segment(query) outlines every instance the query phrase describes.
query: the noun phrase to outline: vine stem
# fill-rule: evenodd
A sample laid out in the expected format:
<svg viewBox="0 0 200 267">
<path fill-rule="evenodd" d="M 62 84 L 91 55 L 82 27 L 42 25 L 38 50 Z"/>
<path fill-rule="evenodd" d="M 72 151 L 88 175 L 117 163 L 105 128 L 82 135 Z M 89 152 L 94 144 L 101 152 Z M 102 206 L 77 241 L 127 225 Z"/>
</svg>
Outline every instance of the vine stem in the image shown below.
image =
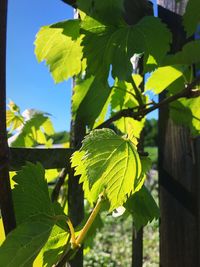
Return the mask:
<svg viewBox="0 0 200 267">
<path fill-rule="evenodd" d="M 105 200 L 105 196 L 103 192 L 99 197 L 97 202 L 94 208 L 85 225 L 81 231 L 78 237 L 75 239 L 74 229 L 72 225 L 70 220 L 67 220 L 68 225 L 70 229 L 71 237 L 71 242 L 70 240 L 71 245 L 70 247 L 68 246 L 61 258 L 59 262 L 54 266 L 56 267 L 60 267 L 62 266 L 74 256 L 82 244 L 87 234 L 93 223 L 101 208 L 101 206 L 104 200 Z M 57 219 L 64 219 L 64 217 L 66 221 L 66 216 L 61 216 L 56 216 Z M 73 238 L 72 236 L 73 233 Z"/>
<path fill-rule="evenodd" d="M 183 89 L 179 92 L 178 93 L 171 96 L 167 97 L 162 101 L 158 103 L 154 103 L 151 107 L 141 107 L 139 104 L 138 109 L 137 111 L 134 111 L 136 108 L 135 106 L 134 109 L 130 108 L 121 110 L 115 114 L 115 115 L 96 127 L 95 129 L 99 129 L 108 127 L 115 121 L 123 117 L 129 117 L 137 120 L 141 120 L 144 116 L 153 111 L 177 100 L 184 97 L 191 98 L 199 97 L 200 95 L 200 90 L 196 89 L 194 89 L 195 86 L 200 83 L 200 75 L 199 75 L 189 84 L 188 84 L 186 88 Z"/>
</svg>

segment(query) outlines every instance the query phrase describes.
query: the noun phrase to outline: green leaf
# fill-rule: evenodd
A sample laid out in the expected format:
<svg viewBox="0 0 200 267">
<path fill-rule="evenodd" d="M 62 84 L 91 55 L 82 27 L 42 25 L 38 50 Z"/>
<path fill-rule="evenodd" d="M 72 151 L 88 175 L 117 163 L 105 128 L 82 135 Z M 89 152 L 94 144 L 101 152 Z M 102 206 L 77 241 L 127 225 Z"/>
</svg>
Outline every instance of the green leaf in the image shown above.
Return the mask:
<svg viewBox="0 0 200 267">
<path fill-rule="evenodd" d="M 200 97 L 196 97 L 198 98 L 185 99 L 187 98 L 182 98 L 170 104 L 170 117 L 172 118 L 175 123 L 186 126 L 187 127 L 191 130 L 191 134 L 194 136 L 198 136 L 200 133 Z"/>
<path fill-rule="evenodd" d="M 84 36 L 82 44 L 85 47 L 83 48 L 84 56 L 87 60 L 87 68 L 86 70 L 88 74 L 94 74 L 107 79 L 110 69 L 111 64 L 112 66 L 112 74 L 113 78 L 117 77 L 121 80 L 126 80 L 132 75 L 132 65 L 130 59 L 135 53 L 139 54 L 144 53 L 145 63 L 150 55 L 153 57 L 156 64 L 159 64 L 169 48 L 169 44 L 171 37 L 170 33 L 164 24 L 162 24 L 158 18 L 148 17 L 143 18 L 139 23 L 134 26 L 125 25 L 118 27 L 106 25 L 90 17 L 86 17 L 81 26 Z M 156 42 L 159 37 L 160 42 Z"/>
<path fill-rule="evenodd" d="M 37 255 L 46 242 L 51 232 L 54 222 L 44 216 L 40 215 L 35 217 L 30 218 L 26 222 L 21 224 L 14 230 L 9 234 L 4 242 L 0 248 L 0 260 L 1 266 L 7 267 L 26 266 L 32 266 L 34 260 Z"/>
<path fill-rule="evenodd" d="M 88 191 L 86 195 L 90 194 L 95 201 L 97 197 L 105 188 L 106 195 L 110 203 L 110 211 L 122 205 L 126 201 L 127 197 L 134 193 L 142 185 L 138 181 L 141 175 L 141 163 L 135 145 L 129 140 L 119 136 L 109 129 L 93 130 L 84 140 L 80 152 L 75 153 L 75 157 L 72 157 L 72 165 L 76 166 L 76 174 L 82 174 L 81 181 L 83 181 L 83 187 L 85 191 Z"/>
<path fill-rule="evenodd" d="M 91 1 L 93 0 L 88 1 L 82 0 L 78 0 L 77 3 L 79 9 L 88 15 L 103 23 L 113 25 L 119 24 L 122 19 L 122 14 L 124 10 L 123 4 L 123 0 L 111 0 L 103 1 L 99 0 Z"/>
<path fill-rule="evenodd" d="M 54 133 L 53 125 L 52 124 L 49 117 L 44 114 L 46 113 L 35 113 L 32 117 L 32 118 L 27 121 L 26 122 L 23 127 L 12 142 L 11 145 L 13 147 L 31 147 L 37 144 L 37 143 L 44 144 L 47 142 L 45 134 Z"/>
<path fill-rule="evenodd" d="M 198 0 L 189 0 L 186 9 L 186 11 L 183 17 L 184 24 L 187 34 L 187 36 L 191 36 L 196 31 L 197 27 L 200 22 L 200 11 L 199 13 L 200 7 L 200 1 Z"/>
<path fill-rule="evenodd" d="M 35 53 L 37 58 L 39 62 L 45 60 L 56 83 L 61 82 L 80 73 L 82 65 L 81 64 L 82 55 L 81 38 L 78 33 L 79 31 L 79 20 L 71 20 L 52 25 L 43 27 L 42 27 L 36 36 L 35 47 Z"/>
<path fill-rule="evenodd" d="M 167 55 L 163 63 L 165 65 L 177 65 L 175 64 L 190 65 L 195 64 L 200 62 L 200 41 L 198 40 L 194 40 L 196 41 L 192 41 L 184 45 L 181 51 L 173 55 Z"/>
<path fill-rule="evenodd" d="M 101 112 L 106 102 L 109 97 L 111 91 L 107 83 L 92 76 L 93 77 L 91 77 L 80 82 L 75 86 L 74 90 L 74 94 L 72 98 L 73 104 L 72 109 L 74 116 L 77 120 L 82 122 L 82 123 L 91 127 L 93 126 L 96 119 L 97 119 Z"/>
<path fill-rule="evenodd" d="M 12 132 L 18 128 L 23 125 L 24 120 L 22 116 L 20 115 L 18 115 L 13 112 L 9 110 L 7 110 L 6 113 L 6 123 L 8 128 L 10 128 L 9 132 L 11 133 Z"/>
<path fill-rule="evenodd" d="M 1 245 L 5 239 L 5 234 L 4 230 L 3 221 L 1 217 L 0 218 L 0 247 Z"/>
<path fill-rule="evenodd" d="M 174 66 L 164 66 L 166 67 L 161 67 L 155 70 L 148 79 L 145 85 L 145 90 L 152 90 L 155 94 L 159 94 L 160 93 L 166 89 L 179 78 L 182 76 L 183 76 L 183 72 L 178 68 Z"/>
<path fill-rule="evenodd" d="M 135 107 L 139 105 L 138 101 L 136 98 L 136 94 L 132 84 L 128 82 L 123 81 L 119 81 L 117 80 L 114 85 L 111 97 L 111 108 L 113 112 L 118 111 L 124 108 L 131 108 Z M 138 91 L 140 91 L 139 86 L 140 85 L 142 81 L 142 77 L 138 74 L 133 74 L 132 77 L 138 89 Z M 142 94 L 141 93 L 141 98 L 143 98 Z"/>
<path fill-rule="evenodd" d="M 143 226 L 150 222 L 154 219 L 158 219 L 159 217 L 159 209 L 155 201 L 152 196 L 148 190 L 144 185 L 141 189 L 128 199 L 124 206 L 127 210 L 129 212 L 132 214 L 134 223 L 135 226 L 137 231 Z"/>
<path fill-rule="evenodd" d="M 56 264 L 60 258 L 67 244 L 70 240 L 70 236 L 68 232 L 65 231 L 59 227 L 55 225 L 52 230 L 48 240 L 44 247 L 42 249 L 40 253 L 36 259 L 33 265 L 33 267 L 43 266 L 50 267 L 54 266 L 54 264 Z"/>
<path fill-rule="evenodd" d="M 42 213 L 50 216 L 54 214 L 51 201 L 49 197 L 48 187 L 47 182 L 44 177 L 45 171 L 41 164 L 37 163 L 38 164 L 27 163 L 27 165 L 22 168 L 22 170 L 17 173 L 13 178 L 16 183 L 13 190 L 13 199 L 16 215 L 17 225 L 25 221 L 31 216 L 36 215 Z"/>
<path fill-rule="evenodd" d="M 143 128 L 145 123 L 145 119 L 140 120 L 142 121 L 135 120 L 132 118 L 122 118 L 113 123 L 122 133 L 127 134 L 130 138 L 131 140 L 131 136 L 135 137 L 136 138 L 140 138 L 140 134 Z"/>
</svg>

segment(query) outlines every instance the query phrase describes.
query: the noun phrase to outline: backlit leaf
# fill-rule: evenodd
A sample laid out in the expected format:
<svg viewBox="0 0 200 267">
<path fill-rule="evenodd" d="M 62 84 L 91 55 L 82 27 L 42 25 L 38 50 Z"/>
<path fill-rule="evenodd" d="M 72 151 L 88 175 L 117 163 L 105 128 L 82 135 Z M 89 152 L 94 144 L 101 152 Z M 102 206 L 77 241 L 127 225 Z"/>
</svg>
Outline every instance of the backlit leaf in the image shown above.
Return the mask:
<svg viewBox="0 0 200 267">
<path fill-rule="evenodd" d="M 155 94 L 159 94 L 160 93 L 168 87 L 179 78 L 182 76 L 183 76 L 183 72 L 178 68 L 177 68 L 174 66 L 164 66 L 166 67 L 161 67 L 155 70 L 148 79 L 145 86 L 145 90 L 152 90 Z"/>
<path fill-rule="evenodd" d="M 27 120 L 23 126 L 17 134 L 11 138 L 13 139 L 10 144 L 13 147 L 30 147 L 34 146 L 39 143 L 40 144 L 44 144 L 47 142 L 46 135 L 54 133 L 52 122 L 51 122 L 49 117 L 43 113 L 37 113 L 37 112 L 28 120 Z"/>
<path fill-rule="evenodd" d="M 138 181 L 141 175 L 141 163 L 135 145 L 129 140 L 119 136 L 109 129 L 104 129 L 100 130 L 93 130 L 84 140 L 80 152 L 77 152 L 75 158 L 72 156 L 72 165 L 77 167 L 77 172 L 82 174 L 81 180 L 84 183 L 83 188 L 89 191 L 92 196 L 94 193 L 95 199 L 105 188 L 106 195 L 110 203 L 110 211 L 121 205 L 126 201 L 127 197 L 134 193 L 141 185 Z M 77 153 L 81 153 L 78 156 Z M 142 184 L 145 181 L 141 181 Z"/>
<path fill-rule="evenodd" d="M 61 82 L 80 73 L 81 69 L 82 49 L 80 45 L 81 41 L 81 37 L 76 33 L 79 32 L 79 20 L 70 20 L 64 22 L 48 26 L 42 27 L 38 33 L 36 38 L 35 45 L 35 53 L 38 60 L 40 62 L 45 60 L 56 83 Z"/>
</svg>

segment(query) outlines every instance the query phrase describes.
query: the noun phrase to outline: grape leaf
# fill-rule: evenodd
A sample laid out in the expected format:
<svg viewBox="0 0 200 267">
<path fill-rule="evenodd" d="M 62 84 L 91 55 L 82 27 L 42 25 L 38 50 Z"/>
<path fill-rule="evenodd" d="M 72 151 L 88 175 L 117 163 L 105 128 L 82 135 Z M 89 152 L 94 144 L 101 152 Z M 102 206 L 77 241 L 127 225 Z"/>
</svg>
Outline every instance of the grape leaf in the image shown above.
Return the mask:
<svg viewBox="0 0 200 267">
<path fill-rule="evenodd" d="M 22 116 L 16 114 L 10 110 L 7 110 L 6 113 L 6 122 L 8 129 L 10 126 L 10 128 L 9 132 L 11 133 L 12 132 L 22 125 L 24 121 Z"/>
<path fill-rule="evenodd" d="M 64 250 L 66 245 L 69 241 L 70 240 L 70 236 L 68 232 L 65 231 L 56 225 L 54 225 L 48 240 L 44 247 L 42 249 L 38 256 L 34 262 L 33 267 L 43 266 L 50 267 L 54 266 L 54 264 L 56 264 L 60 258 Z"/>
<path fill-rule="evenodd" d="M 64 22 L 42 27 L 38 33 L 36 37 L 35 44 L 35 53 L 37 58 L 39 62 L 45 60 L 56 83 L 61 82 L 80 73 L 82 65 L 81 63 L 82 55 L 81 38 L 78 33 L 79 31 L 79 20 L 70 20 Z"/>
<path fill-rule="evenodd" d="M 5 239 L 5 234 L 3 225 L 3 221 L 1 217 L 0 218 L 0 247 L 1 245 Z"/>
<path fill-rule="evenodd" d="M 79 152 L 75 153 L 75 157 L 72 157 L 72 165 L 76 166 L 76 174 L 82 174 L 81 181 L 83 181 L 83 188 L 95 198 L 105 189 L 106 195 L 110 203 L 110 211 L 121 205 L 126 201 L 127 197 L 134 193 L 141 185 L 144 181 L 140 181 L 141 171 L 141 166 L 140 159 L 135 146 L 130 140 L 119 136 L 109 129 L 93 130 L 83 141 L 83 144 Z"/>
<path fill-rule="evenodd" d="M 7 267 L 26 266 L 31 266 L 35 258 L 39 252 L 46 242 L 49 236 L 53 226 L 54 222 L 53 220 L 49 219 L 42 215 L 41 215 L 30 218 L 25 222 L 21 224 L 14 230 L 9 234 L 4 242 L 0 248 L 0 260 L 1 266 Z"/>
<path fill-rule="evenodd" d="M 187 5 L 185 15 L 184 13 L 183 19 L 184 25 L 188 36 L 190 36 L 196 31 L 197 27 L 200 22 L 200 11 L 199 13 L 200 7 L 200 1 L 198 0 L 190 0 Z"/>
<path fill-rule="evenodd" d="M 110 66 L 112 65 L 112 74 L 113 78 L 117 77 L 121 80 L 127 80 L 132 73 L 132 65 L 130 59 L 135 53 L 144 53 L 145 62 L 150 55 L 155 59 L 156 65 L 160 62 L 168 50 L 171 37 L 170 33 L 164 24 L 162 24 L 158 18 L 148 17 L 143 18 L 139 23 L 134 26 L 123 25 L 119 27 L 116 27 L 112 25 L 106 25 L 90 17 L 86 17 L 81 25 L 81 28 L 84 35 L 82 45 L 84 46 L 83 50 L 84 56 L 87 60 L 87 68 L 86 70 L 88 74 L 95 74 L 101 77 L 107 78 L 110 70 Z M 157 42 L 158 37 L 160 41 Z"/>
<path fill-rule="evenodd" d="M 91 127 L 93 126 L 95 121 L 100 114 L 106 102 L 109 97 L 111 91 L 107 83 L 92 76 L 93 77 L 91 77 L 80 82 L 75 86 L 74 90 L 74 94 L 72 98 L 72 104 L 73 102 L 72 109 L 73 113 L 76 118 L 83 123 Z"/>
<path fill-rule="evenodd" d="M 50 216 L 54 214 L 51 201 L 50 201 L 47 182 L 44 177 L 45 171 L 41 164 L 37 163 L 38 164 L 27 163 L 27 165 L 22 168 L 22 170 L 17 173 L 13 178 L 14 182 L 16 182 L 13 191 L 14 208 L 15 208 L 17 224 L 19 224 L 25 221 L 31 216 L 36 215 L 40 213 L 46 214 Z"/>
<path fill-rule="evenodd" d="M 200 96 L 195 98 L 188 99 L 182 98 L 170 104 L 170 116 L 173 120 L 175 123 L 187 126 L 191 130 L 191 134 L 194 136 L 198 136 L 200 133 Z"/>
<path fill-rule="evenodd" d="M 82 0 L 78 0 L 77 3 L 79 9 L 91 17 L 92 17 L 101 22 L 106 24 L 115 25 L 119 24 L 121 20 L 123 11 L 124 11 L 123 0 L 109 0 L 105 1 L 99 0 L 91 1 L 93 0 L 88 1 Z"/>
<path fill-rule="evenodd" d="M 159 209 L 155 201 L 150 193 L 147 188 L 143 185 L 143 186 L 140 190 L 130 197 L 124 205 L 124 206 L 127 210 L 129 212 L 132 214 L 134 223 L 135 226 L 137 231 L 143 226 L 144 226 L 149 222 L 150 222 L 154 219 L 158 219 L 159 217 Z"/>
<path fill-rule="evenodd" d="M 168 65 L 185 64 L 191 65 L 192 64 L 199 63 L 200 61 L 200 42 L 199 40 L 195 40 L 188 43 L 183 46 L 182 50 L 173 55 L 167 55 L 163 63 L 164 65 Z"/>
<path fill-rule="evenodd" d="M 178 67 L 174 66 L 163 66 L 165 67 L 161 67 L 155 70 L 148 79 L 145 85 L 145 90 L 152 90 L 155 94 L 159 94 L 160 93 L 168 87 L 179 78 L 182 76 L 183 76 L 183 72 Z"/>
<path fill-rule="evenodd" d="M 111 110 L 115 112 L 120 110 L 124 108 L 132 108 L 139 105 L 138 101 L 136 98 L 135 90 L 134 89 L 132 84 L 128 82 L 116 80 L 114 85 L 111 97 Z M 138 74 L 133 74 L 132 77 L 138 89 L 138 91 L 140 90 L 139 87 L 142 81 L 142 77 Z M 143 97 L 141 93 L 141 98 Z"/>
<path fill-rule="evenodd" d="M 46 144 L 47 140 L 46 139 L 46 135 L 44 134 L 53 134 L 54 132 L 53 126 L 48 116 L 47 116 L 43 113 L 35 113 L 30 119 L 26 121 L 23 127 L 21 128 L 19 133 L 12 137 L 13 141 L 9 144 L 13 147 L 31 147 L 38 143 L 42 144 Z"/>
<path fill-rule="evenodd" d="M 135 137 L 136 138 L 140 138 L 140 134 L 143 128 L 145 123 L 145 119 L 143 119 L 139 121 L 132 118 L 122 118 L 113 123 L 122 133 L 128 134 L 128 135 L 131 140 L 131 136 Z"/>
</svg>

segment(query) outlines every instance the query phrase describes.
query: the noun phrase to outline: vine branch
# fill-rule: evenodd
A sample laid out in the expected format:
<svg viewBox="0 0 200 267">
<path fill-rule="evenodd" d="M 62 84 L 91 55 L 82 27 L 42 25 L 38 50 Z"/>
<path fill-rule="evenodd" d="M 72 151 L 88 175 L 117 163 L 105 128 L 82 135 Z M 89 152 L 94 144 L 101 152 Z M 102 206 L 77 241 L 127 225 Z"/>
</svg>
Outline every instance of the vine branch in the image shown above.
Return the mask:
<svg viewBox="0 0 200 267">
<path fill-rule="evenodd" d="M 162 101 L 158 103 L 154 103 L 151 107 L 143 107 L 139 106 L 132 108 L 124 109 L 116 113 L 115 115 L 96 127 L 95 129 L 99 129 L 108 127 L 114 122 L 119 119 L 123 117 L 130 117 L 137 120 L 141 120 L 144 116 L 151 112 L 168 104 L 183 97 L 192 98 L 200 96 L 200 90 L 196 89 L 194 89 L 195 86 L 200 83 L 200 75 L 199 75 L 185 88 L 176 94 L 173 95 L 166 98 Z M 134 110 L 137 109 L 137 111 Z"/>
</svg>

